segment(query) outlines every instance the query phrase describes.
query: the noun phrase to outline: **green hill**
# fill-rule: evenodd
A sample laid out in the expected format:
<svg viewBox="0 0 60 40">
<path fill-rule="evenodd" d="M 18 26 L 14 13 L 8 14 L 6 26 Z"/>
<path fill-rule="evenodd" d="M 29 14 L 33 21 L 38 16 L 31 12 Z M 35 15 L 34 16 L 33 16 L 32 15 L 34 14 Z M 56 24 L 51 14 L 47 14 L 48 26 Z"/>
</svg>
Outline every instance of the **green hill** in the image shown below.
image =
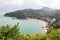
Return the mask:
<svg viewBox="0 0 60 40">
<path fill-rule="evenodd" d="M 55 10 L 48 8 L 45 7 L 41 9 L 28 9 L 18 10 L 13 12 L 9 12 L 4 15 L 5 16 L 11 17 L 15 17 L 19 19 L 23 19 L 21 18 L 25 19 L 29 17 L 30 18 L 39 18 L 43 17 L 48 18 L 46 17 L 50 18 L 55 17 L 55 18 L 59 18 L 60 16 L 60 10 Z"/>
</svg>

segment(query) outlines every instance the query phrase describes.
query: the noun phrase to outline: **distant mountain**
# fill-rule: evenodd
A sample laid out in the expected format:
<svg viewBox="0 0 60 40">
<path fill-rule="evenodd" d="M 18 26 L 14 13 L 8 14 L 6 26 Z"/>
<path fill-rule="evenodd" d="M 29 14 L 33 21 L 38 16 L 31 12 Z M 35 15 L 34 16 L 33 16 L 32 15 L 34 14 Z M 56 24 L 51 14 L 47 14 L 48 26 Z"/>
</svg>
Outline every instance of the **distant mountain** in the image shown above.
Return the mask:
<svg viewBox="0 0 60 40">
<path fill-rule="evenodd" d="M 41 10 L 52 11 L 53 9 L 46 7 L 44 7 L 39 10 Z"/>
<path fill-rule="evenodd" d="M 60 15 L 60 9 L 59 12 L 58 12 L 58 10 L 57 10 L 52 11 L 54 10 L 46 7 L 44 7 L 40 9 L 27 9 L 19 10 L 12 12 L 6 13 L 4 16 L 14 17 L 19 18 L 25 18 L 29 17 L 31 18 L 35 18 L 48 17 L 52 17 L 50 18 L 54 17 L 56 16 L 56 17 L 59 15 Z M 55 12 L 57 11 L 57 12 L 59 13 L 57 13 Z M 55 15 L 57 14 L 58 15 L 57 16 Z"/>
</svg>

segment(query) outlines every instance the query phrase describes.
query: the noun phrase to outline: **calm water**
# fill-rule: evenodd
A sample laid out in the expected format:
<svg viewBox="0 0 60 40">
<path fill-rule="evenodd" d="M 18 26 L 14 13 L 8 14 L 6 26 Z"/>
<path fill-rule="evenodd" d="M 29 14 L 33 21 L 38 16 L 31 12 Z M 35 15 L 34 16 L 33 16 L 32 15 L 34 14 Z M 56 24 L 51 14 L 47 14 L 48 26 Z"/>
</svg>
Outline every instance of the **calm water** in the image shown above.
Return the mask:
<svg viewBox="0 0 60 40">
<path fill-rule="evenodd" d="M 6 17 L 0 16 L 0 23 L 1 27 L 3 25 L 8 25 L 6 24 L 12 25 L 17 24 L 19 21 L 19 24 L 20 30 L 22 34 L 33 34 L 40 33 L 44 33 L 44 29 L 41 27 L 44 27 L 44 24 L 40 21 L 36 19 L 25 19 L 27 20 L 16 19 L 12 20 L 12 18 L 8 17 Z"/>
</svg>

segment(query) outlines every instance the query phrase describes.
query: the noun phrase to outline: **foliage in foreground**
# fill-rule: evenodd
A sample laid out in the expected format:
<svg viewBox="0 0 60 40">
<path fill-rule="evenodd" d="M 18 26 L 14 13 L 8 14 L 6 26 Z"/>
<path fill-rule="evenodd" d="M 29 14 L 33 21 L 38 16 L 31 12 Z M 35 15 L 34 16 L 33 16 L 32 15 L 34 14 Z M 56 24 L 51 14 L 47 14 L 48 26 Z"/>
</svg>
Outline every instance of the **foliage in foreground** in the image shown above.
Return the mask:
<svg viewBox="0 0 60 40">
<path fill-rule="evenodd" d="M 0 40 L 60 40 L 60 30 L 59 29 L 55 29 L 52 27 L 50 28 L 46 34 L 41 34 L 43 35 L 39 34 L 34 35 L 30 34 L 24 35 L 19 32 L 19 29 L 18 24 L 12 27 L 10 26 L 9 25 L 0 27 Z"/>
</svg>

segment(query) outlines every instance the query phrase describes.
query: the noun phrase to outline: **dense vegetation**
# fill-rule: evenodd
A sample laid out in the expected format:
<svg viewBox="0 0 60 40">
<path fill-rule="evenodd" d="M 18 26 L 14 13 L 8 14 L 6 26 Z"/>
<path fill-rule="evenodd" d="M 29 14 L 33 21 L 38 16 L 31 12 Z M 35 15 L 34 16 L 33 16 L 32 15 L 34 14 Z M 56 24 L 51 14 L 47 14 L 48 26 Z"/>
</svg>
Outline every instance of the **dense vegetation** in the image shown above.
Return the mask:
<svg viewBox="0 0 60 40">
<path fill-rule="evenodd" d="M 55 10 L 48 8 L 44 7 L 46 8 L 38 9 L 28 9 L 18 10 L 14 12 L 9 12 L 4 15 L 4 16 L 15 17 L 19 19 L 23 19 L 21 18 L 25 19 L 29 17 L 30 18 L 42 18 L 40 17 L 49 18 L 55 17 L 56 18 L 60 18 L 59 15 L 60 17 L 60 10 Z"/>
<path fill-rule="evenodd" d="M 26 35 L 25 34 L 21 34 L 21 32 L 19 31 L 21 29 L 18 27 L 18 24 L 12 27 L 10 25 L 7 25 L 7 26 L 2 26 L 0 27 L 0 40 L 60 40 L 60 28 L 57 28 L 58 29 L 54 28 L 53 24 L 52 27 L 49 28 L 48 32 L 46 34 L 34 34 L 33 36 L 32 34 L 26 34 Z M 57 25 L 54 26 L 59 27 Z M 58 22 L 55 23 L 55 24 L 57 23 L 58 24 Z M 59 21 L 60 22 L 60 21 Z M 60 27 L 60 26 L 59 26 Z"/>
<path fill-rule="evenodd" d="M 56 29 L 60 28 L 60 19 L 58 20 L 51 25 L 51 27 L 52 25 L 54 29 Z"/>
</svg>

